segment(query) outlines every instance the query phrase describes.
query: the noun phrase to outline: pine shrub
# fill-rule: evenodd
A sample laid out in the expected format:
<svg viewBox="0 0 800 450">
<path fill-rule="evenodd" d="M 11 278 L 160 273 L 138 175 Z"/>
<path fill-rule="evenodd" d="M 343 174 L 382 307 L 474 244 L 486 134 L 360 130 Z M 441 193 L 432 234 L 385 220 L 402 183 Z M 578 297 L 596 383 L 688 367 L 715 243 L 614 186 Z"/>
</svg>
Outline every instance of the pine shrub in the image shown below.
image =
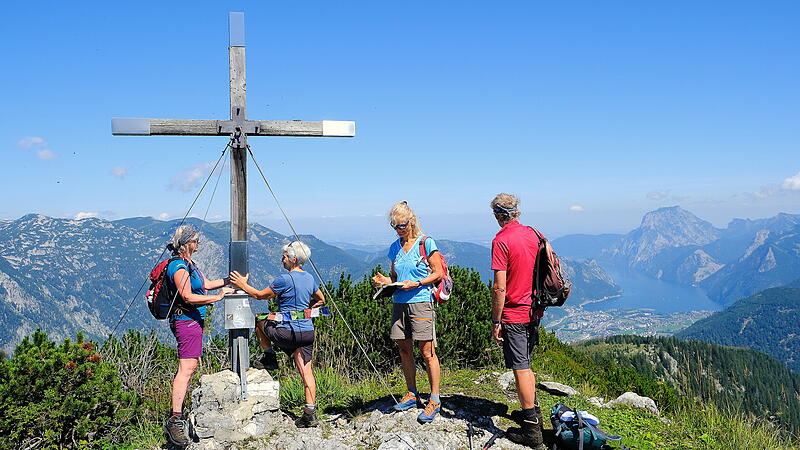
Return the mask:
<svg viewBox="0 0 800 450">
<path fill-rule="evenodd" d="M 123 391 L 116 367 L 103 361 L 93 342 L 85 341 L 82 334 L 78 334 L 76 341 L 66 340 L 60 345 L 47 339 L 47 334 L 38 329 L 33 335 L 26 338 L 18 345 L 11 359 L 0 361 L 0 443 L 2 447 L 58 448 L 63 447 L 110 447 L 116 442 L 115 431 L 138 414 L 140 402 L 137 396 Z"/>
</svg>

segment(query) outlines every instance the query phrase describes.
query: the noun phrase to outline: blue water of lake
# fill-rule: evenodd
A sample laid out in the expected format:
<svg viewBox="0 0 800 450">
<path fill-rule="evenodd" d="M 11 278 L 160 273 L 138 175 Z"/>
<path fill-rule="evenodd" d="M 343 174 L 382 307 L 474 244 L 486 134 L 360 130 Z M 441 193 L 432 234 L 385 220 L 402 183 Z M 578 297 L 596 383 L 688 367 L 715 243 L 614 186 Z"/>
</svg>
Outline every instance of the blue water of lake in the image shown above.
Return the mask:
<svg viewBox="0 0 800 450">
<path fill-rule="evenodd" d="M 649 277 L 649 276 L 622 268 L 604 266 L 602 267 L 623 290 L 622 296 L 600 302 L 587 304 L 584 308 L 589 311 L 620 309 L 652 309 L 660 313 L 667 313 L 697 310 L 721 310 L 723 307 L 706 296 L 705 292 L 699 288 L 678 284 Z"/>
</svg>

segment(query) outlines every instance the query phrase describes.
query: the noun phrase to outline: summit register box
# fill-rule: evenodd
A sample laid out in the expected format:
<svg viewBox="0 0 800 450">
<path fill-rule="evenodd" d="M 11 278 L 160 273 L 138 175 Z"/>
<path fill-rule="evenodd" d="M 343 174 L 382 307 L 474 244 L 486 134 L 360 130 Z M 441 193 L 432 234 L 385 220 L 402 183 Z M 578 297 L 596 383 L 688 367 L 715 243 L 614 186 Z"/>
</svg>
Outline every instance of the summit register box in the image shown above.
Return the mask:
<svg viewBox="0 0 800 450">
<path fill-rule="evenodd" d="M 230 294 L 225 296 L 224 305 L 225 329 L 247 329 L 255 327 L 255 318 L 250 306 L 250 297 L 246 294 Z"/>
<path fill-rule="evenodd" d="M 250 299 L 248 295 L 243 293 L 225 295 L 224 306 L 225 329 L 231 330 L 236 329 L 249 329 L 255 327 L 255 318 L 250 306 Z M 238 272 L 243 275 L 248 273 L 248 262 L 247 241 L 230 241 L 230 263 L 229 270 Z"/>
</svg>

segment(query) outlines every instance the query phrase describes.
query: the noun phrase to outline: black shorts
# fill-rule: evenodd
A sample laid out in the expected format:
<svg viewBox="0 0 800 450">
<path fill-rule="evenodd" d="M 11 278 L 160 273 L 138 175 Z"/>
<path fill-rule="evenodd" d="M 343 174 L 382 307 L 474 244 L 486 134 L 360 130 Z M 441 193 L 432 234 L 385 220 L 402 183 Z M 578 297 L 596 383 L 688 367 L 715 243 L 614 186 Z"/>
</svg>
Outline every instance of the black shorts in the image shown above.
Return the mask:
<svg viewBox="0 0 800 450">
<path fill-rule="evenodd" d="M 503 338 L 503 351 L 506 368 L 514 370 L 530 369 L 531 360 L 531 356 L 534 346 L 538 344 L 538 321 L 534 322 L 515 324 L 502 324 Z"/>
<path fill-rule="evenodd" d="M 264 321 L 263 330 L 268 339 L 273 343 L 273 345 L 286 353 L 291 357 L 295 351 L 299 349 L 303 358 L 304 363 L 311 361 L 313 354 L 313 345 L 315 338 L 315 331 L 294 331 L 289 328 L 285 328 L 277 327 L 275 321 Z"/>
</svg>

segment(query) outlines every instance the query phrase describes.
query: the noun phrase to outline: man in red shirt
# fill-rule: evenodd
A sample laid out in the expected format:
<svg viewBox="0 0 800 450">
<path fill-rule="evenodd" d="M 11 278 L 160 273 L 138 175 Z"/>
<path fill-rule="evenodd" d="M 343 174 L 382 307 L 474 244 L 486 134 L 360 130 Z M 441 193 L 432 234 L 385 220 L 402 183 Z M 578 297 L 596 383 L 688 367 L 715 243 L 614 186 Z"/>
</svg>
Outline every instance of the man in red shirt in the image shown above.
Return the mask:
<svg viewBox="0 0 800 450">
<path fill-rule="evenodd" d="M 538 343 L 538 326 L 543 310 L 532 309 L 533 273 L 540 240 L 531 228 L 520 224 L 517 220 L 520 215 L 518 198 L 510 194 L 500 193 L 490 203 L 496 219 L 501 228 L 492 242 L 492 269 L 494 273 L 492 315 L 493 326 L 492 339 L 502 344 L 506 367 L 513 370 L 517 389 L 522 409 L 521 413 L 512 413 L 512 418 L 520 423 L 521 428 L 510 428 L 505 435 L 511 441 L 538 449 L 544 449 L 541 425 L 542 416 L 536 401 L 535 376 L 530 368 L 532 348 Z"/>
</svg>

